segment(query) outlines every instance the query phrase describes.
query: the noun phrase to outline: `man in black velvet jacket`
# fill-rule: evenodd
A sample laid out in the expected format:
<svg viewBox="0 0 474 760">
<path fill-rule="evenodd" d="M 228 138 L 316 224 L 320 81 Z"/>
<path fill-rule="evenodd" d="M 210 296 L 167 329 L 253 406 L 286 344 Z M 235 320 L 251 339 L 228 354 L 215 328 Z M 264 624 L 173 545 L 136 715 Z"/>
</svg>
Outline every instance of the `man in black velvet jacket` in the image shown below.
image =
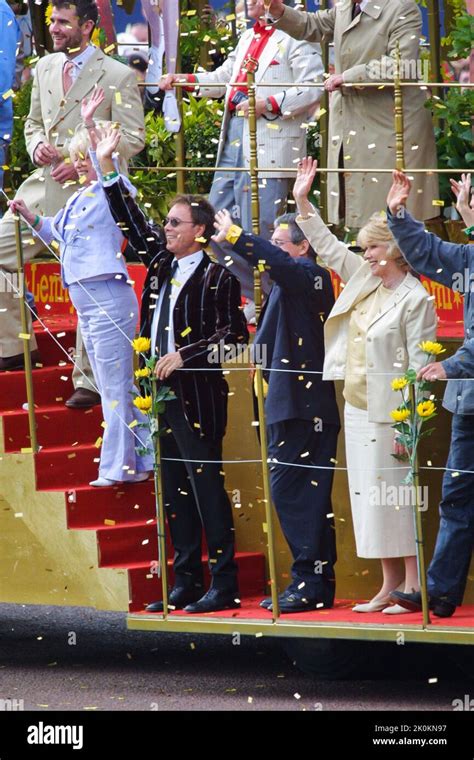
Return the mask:
<svg viewBox="0 0 474 760">
<path fill-rule="evenodd" d="M 333 382 L 322 380 L 324 356 L 324 323 L 334 303 L 334 295 L 329 272 L 316 264 L 314 252 L 295 222 L 296 214 L 287 214 L 276 220 L 271 242 L 246 233 L 233 224 L 228 212 L 220 211 L 216 216 L 216 226 L 219 231 L 218 241 L 228 241 L 234 252 L 259 268 L 264 266 L 274 284 L 262 309 L 253 346 L 254 354 L 262 365 L 264 377 L 268 385 L 265 404 L 269 454 L 271 461 L 271 491 L 283 531 L 293 556 L 292 583 L 279 597 L 281 613 L 297 612 L 332 606 L 335 593 L 334 565 L 336 560 L 335 534 L 331 503 L 331 496 L 337 441 L 340 424 Z M 271 599 L 264 599 L 260 605 L 271 610 Z"/>
<path fill-rule="evenodd" d="M 201 196 L 178 196 L 172 205 L 163 230 L 150 225 L 120 178 L 113 170 L 111 159 L 114 140 L 110 140 L 109 156 L 103 145 L 99 145 L 97 155 L 104 175 L 102 181 L 112 213 L 124 234 L 137 251 L 148 270 L 142 297 L 140 335 L 152 339 L 152 351 L 156 350 L 160 357 L 156 366 L 157 377 L 171 386 L 178 398 L 167 402 L 163 420 L 168 430 L 162 439 L 163 473 L 165 505 L 174 549 L 174 586 L 168 600 L 172 607 L 194 613 L 214 611 L 238 607 L 237 567 L 234 558 L 234 532 L 231 507 L 224 485 L 222 471 L 222 442 L 226 427 L 228 387 L 215 357 L 209 362 L 210 351 L 215 344 L 242 346 L 248 342 L 248 333 L 241 307 L 240 285 L 237 279 L 221 265 L 213 263 L 203 250 L 213 232 L 214 210 Z M 204 596 L 201 550 L 202 525 L 206 535 L 212 586 Z M 148 605 L 147 611 L 162 612 L 163 604 L 159 601 Z"/>
</svg>

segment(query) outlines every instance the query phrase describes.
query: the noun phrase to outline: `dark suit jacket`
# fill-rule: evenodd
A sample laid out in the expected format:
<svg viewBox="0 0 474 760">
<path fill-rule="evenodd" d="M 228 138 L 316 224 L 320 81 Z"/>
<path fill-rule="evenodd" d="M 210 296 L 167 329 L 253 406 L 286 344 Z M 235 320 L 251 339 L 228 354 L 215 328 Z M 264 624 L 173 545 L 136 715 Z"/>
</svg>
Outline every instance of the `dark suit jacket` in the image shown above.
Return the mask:
<svg viewBox="0 0 474 760">
<path fill-rule="evenodd" d="M 270 424 L 296 418 L 310 420 L 317 418 L 327 423 L 340 424 L 333 381 L 322 381 L 322 374 L 309 374 L 309 371 L 322 373 L 324 358 L 324 323 L 334 305 L 334 293 L 329 273 L 309 258 L 294 259 L 286 252 L 263 239 L 250 234 L 242 234 L 233 247 L 234 251 L 255 265 L 264 264 L 274 285 L 261 312 L 254 343 L 254 350 L 257 357 L 259 353 L 267 370 L 265 374 L 269 384 L 265 407 L 267 423 Z M 297 370 L 292 372 L 284 372 L 275 370 Z"/>
<path fill-rule="evenodd" d="M 204 258 L 179 293 L 173 312 L 175 343 L 184 363 L 184 368 L 174 373 L 168 381 L 182 402 L 185 415 L 191 430 L 195 433 L 215 439 L 223 438 L 226 426 L 228 386 L 221 372 L 216 370 L 222 366 L 216 361 L 208 362 L 211 347 L 219 343 L 227 345 L 240 345 L 248 343 L 248 333 L 241 305 L 240 285 L 237 279 L 221 265 L 213 263 L 205 253 Z M 169 275 L 173 255 L 167 251 L 164 234 L 161 228 L 151 226 L 121 180 L 104 188 L 108 199 L 112 215 L 147 267 L 148 271 L 142 295 L 140 335 L 150 337 L 153 316 L 162 284 Z M 213 371 L 186 371 L 192 369 L 205 369 Z"/>
</svg>

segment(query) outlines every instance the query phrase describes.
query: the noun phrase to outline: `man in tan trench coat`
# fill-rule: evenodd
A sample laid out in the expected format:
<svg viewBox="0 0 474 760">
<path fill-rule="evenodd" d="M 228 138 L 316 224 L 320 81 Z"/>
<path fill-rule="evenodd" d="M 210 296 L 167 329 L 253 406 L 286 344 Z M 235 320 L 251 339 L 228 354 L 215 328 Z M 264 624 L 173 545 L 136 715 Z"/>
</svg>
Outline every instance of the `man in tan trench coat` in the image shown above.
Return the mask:
<svg viewBox="0 0 474 760">
<path fill-rule="evenodd" d="M 92 0 L 78 0 L 67 3 L 62 0 L 53 0 L 52 22 L 50 28 L 55 52 L 39 60 L 35 69 L 30 111 L 25 124 L 25 137 L 29 155 L 38 168 L 22 183 L 17 194 L 35 214 L 54 215 L 79 187 L 74 169 L 69 159 L 68 145 L 76 127 L 81 123 L 80 107 L 82 99 L 89 96 L 97 84 L 103 89 L 106 96 L 94 115 L 97 120 L 111 120 L 120 124 L 122 136 L 119 146 L 120 155 L 126 169 L 126 161 L 141 150 L 144 144 L 144 119 L 141 99 L 133 72 L 126 66 L 104 54 L 101 50 L 89 44 L 97 19 L 97 7 Z M 23 342 L 18 336 L 21 331 L 19 298 L 4 285 L 16 270 L 14 226 L 12 214 L 8 211 L 0 221 L 0 364 L 0 371 L 22 366 Z M 76 352 L 79 369 L 74 372 L 75 388 L 93 389 L 80 370 L 92 381 L 92 374 L 79 333 Z M 45 250 L 43 244 L 27 230 L 23 236 L 25 262 Z M 29 328 L 31 352 L 37 348 L 33 331 Z M 65 68 L 70 60 L 74 67 L 65 76 Z"/>
<path fill-rule="evenodd" d="M 369 167 L 379 169 L 395 167 L 395 144 L 393 87 L 377 88 L 345 87 L 343 83 L 382 82 L 393 80 L 395 47 L 398 40 L 402 59 L 402 77 L 406 80 L 420 79 L 419 40 L 422 28 L 420 12 L 414 0 L 340 0 L 330 9 L 312 13 L 302 12 L 283 5 L 283 0 L 272 0 L 270 11 L 276 26 L 295 38 L 315 42 L 334 42 L 335 74 L 327 79 L 325 86 L 330 93 L 328 167 L 352 169 Z M 391 174 L 374 172 L 346 174 L 340 186 L 338 174 L 328 174 L 328 210 L 330 223 L 343 222 L 353 228 L 360 228 L 372 213 L 385 208 L 385 197 L 391 183 Z M 431 113 L 424 106 L 427 92 L 415 87 L 403 87 L 405 170 L 438 167 Z M 415 174 L 410 212 L 417 218 L 425 220 L 438 215 L 439 209 L 432 201 L 438 199 L 437 175 Z"/>
</svg>

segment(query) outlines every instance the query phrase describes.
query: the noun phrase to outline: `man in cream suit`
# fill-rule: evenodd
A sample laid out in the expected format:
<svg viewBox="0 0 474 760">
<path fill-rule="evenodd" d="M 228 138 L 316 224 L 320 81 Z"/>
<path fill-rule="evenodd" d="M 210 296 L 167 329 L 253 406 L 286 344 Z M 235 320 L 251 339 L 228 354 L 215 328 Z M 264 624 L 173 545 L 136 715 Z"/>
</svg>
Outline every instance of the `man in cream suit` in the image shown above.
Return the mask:
<svg viewBox="0 0 474 760">
<path fill-rule="evenodd" d="M 260 235 L 266 239 L 271 238 L 274 219 L 285 209 L 290 179 L 296 175 L 296 165 L 306 154 L 306 132 L 303 125 L 313 114 L 321 95 L 321 89 L 314 87 L 304 87 L 304 83 L 322 82 L 323 69 L 319 45 L 295 41 L 285 33 L 266 24 L 263 0 L 247 0 L 247 16 L 255 21 L 254 26 L 243 33 L 235 49 L 216 71 L 191 75 L 168 75 L 161 80 L 160 88 L 169 90 L 175 81 L 187 81 L 200 85 L 193 92 L 206 97 L 216 98 L 225 96 L 225 107 L 217 153 L 216 167 L 250 167 L 250 152 L 247 89 L 239 86 L 205 87 L 209 84 L 228 82 L 246 83 L 247 75 L 243 68 L 249 57 L 259 62 L 255 73 L 257 122 L 257 157 L 260 167 L 282 170 L 259 172 Z M 220 172 L 217 169 L 209 197 L 211 204 L 218 209 L 227 208 L 234 219 L 245 231 L 252 231 L 250 179 L 247 172 Z M 244 295 L 252 297 L 252 270 L 243 262 L 233 261 L 232 270 L 242 281 Z M 273 86 L 257 87 L 262 83 L 269 84 Z M 287 82 L 295 86 L 281 86 Z"/>
<path fill-rule="evenodd" d="M 328 168 L 346 168 L 347 174 L 329 173 L 327 186 L 329 222 L 334 223 L 344 220 L 347 226 L 361 228 L 372 213 L 384 210 L 384 199 L 391 183 L 391 175 L 372 172 L 351 174 L 350 170 L 359 168 L 390 169 L 395 166 L 394 102 L 393 87 L 373 87 L 353 86 L 359 83 L 393 82 L 396 45 L 400 45 L 402 80 L 423 80 L 423 69 L 418 55 L 422 26 L 420 9 L 413 0 L 339 0 L 329 9 L 308 13 L 285 6 L 282 0 L 272 0 L 270 13 L 276 20 L 275 26 L 298 40 L 334 42 L 335 72 L 325 81 L 325 89 L 330 92 L 328 162 Z M 414 86 L 403 88 L 404 136 L 406 169 L 437 168 L 437 157 L 431 113 L 424 107 L 427 93 Z M 439 197 L 437 175 L 415 174 L 413 195 L 410 210 L 416 217 L 425 220 L 439 215 L 439 208 L 432 203 Z"/>
<path fill-rule="evenodd" d="M 121 157 L 126 161 L 141 150 L 144 144 L 144 124 L 141 100 L 133 72 L 127 67 L 107 56 L 99 49 L 89 43 L 98 18 L 98 10 L 94 0 L 53 0 L 52 22 L 50 28 L 55 52 L 39 60 L 35 70 L 30 110 L 25 125 L 25 135 L 28 152 L 37 169 L 20 187 L 16 197 L 21 198 L 34 213 L 40 215 L 54 215 L 78 188 L 77 177 L 69 158 L 68 145 L 76 127 L 81 121 L 80 111 L 82 98 L 89 97 L 97 83 L 103 88 L 106 97 L 95 113 L 96 118 L 120 122 L 122 135 L 119 148 Z M 1 287 L 0 292 L 0 370 L 17 369 L 23 366 L 23 342 L 18 336 L 21 331 L 19 300 L 14 292 L 6 292 L 9 288 Z M 9 278 L 16 268 L 14 225 L 11 213 L 7 212 L 0 222 L 0 279 Z M 26 229 L 24 236 L 24 256 L 26 262 L 45 249 L 43 243 Z M 93 389 L 79 370 L 76 374 L 75 387 L 79 389 L 79 405 L 87 405 L 87 389 Z M 79 367 L 93 381 L 92 375 L 79 334 L 76 350 Z M 33 353 L 37 347 L 34 334 L 31 328 L 30 348 Z"/>
</svg>

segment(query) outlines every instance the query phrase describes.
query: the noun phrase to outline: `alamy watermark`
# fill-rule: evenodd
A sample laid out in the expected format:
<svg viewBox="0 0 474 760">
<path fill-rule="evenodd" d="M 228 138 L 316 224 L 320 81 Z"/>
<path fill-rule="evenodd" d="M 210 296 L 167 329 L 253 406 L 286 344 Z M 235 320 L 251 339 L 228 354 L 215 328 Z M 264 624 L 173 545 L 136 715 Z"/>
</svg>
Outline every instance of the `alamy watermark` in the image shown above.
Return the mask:
<svg viewBox="0 0 474 760">
<path fill-rule="evenodd" d="M 14 298 L 23 298 L 25 290 L 24 289 L 24 275 L 20 275 L 16 272 L 10 272 L 2 271 L 0 279 L 0 293 L 12 293 Z"/>
<path fill-rule="evenodd" d="M 384 481 L 379 485 L 369 486 L 369 506 L 379 506 L 396 508 L 413 507 L 417 506 L 419 511 L 427 511 L 428 507 L 428 486 L 400 485 L 388 485 Z"/>
</svg>

